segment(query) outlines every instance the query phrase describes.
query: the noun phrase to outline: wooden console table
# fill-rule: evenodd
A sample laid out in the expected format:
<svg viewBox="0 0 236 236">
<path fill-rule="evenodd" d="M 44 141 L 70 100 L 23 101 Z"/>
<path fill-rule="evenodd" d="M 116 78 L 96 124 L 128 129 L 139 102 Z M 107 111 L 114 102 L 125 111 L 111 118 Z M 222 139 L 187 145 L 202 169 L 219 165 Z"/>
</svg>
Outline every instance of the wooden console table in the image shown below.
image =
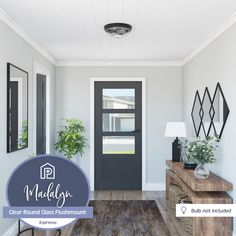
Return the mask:
<svg viewBox="0 0 236 236">
<path fill-rule="evenodd" d="M 233 203 L 232 198 L 225 192 L 232 191 L 234 185 L 211 173 L 207 180 L 199 180 L 194 177 L 193 170 L 188 170 L 184 169 L 182 163 L 174 162 L 167 160 L 166 165 L 170 168 L 166 170 L 166 197 L 169 198 L 169 191 L 171 182 L 177 183 L 191 200 L 195 204 L 229 204 Z M 232 217 L 193 217 L 193 236 L 232 236 L 232 229 L 233 221 Z"/>
</svg>

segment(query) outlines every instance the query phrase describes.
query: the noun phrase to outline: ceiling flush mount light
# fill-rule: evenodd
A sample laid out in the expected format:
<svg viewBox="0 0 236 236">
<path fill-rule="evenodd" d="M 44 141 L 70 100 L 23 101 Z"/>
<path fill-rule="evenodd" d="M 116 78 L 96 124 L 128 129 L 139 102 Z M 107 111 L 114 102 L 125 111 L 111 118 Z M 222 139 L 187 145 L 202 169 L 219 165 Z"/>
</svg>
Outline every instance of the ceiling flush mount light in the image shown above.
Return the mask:
<svg viewBox="0 0 236 236">
<path fill-rule="evenodd" d="M 119 38 L 124 36 L 132 30 L 132 26 L 128 24 L 124 23 L 111 23 L 104 26 L 104 28 L 105 32 L 110 34 L 111 35 L 116 38 Z"/>
</svg>

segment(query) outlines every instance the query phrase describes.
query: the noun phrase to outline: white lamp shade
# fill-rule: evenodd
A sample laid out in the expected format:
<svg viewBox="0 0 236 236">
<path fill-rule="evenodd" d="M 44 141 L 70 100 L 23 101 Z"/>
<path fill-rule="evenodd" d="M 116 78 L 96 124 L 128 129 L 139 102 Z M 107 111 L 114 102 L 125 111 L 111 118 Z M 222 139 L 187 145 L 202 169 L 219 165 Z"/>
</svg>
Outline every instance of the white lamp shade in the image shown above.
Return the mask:
<svg viewBox="0 0 236 236">
<path fill-rule="evenodd" d="M 185 122 L 168 122 L 166 126 L 165 137 L 187 137 L 186 126 Z"/>
</svg>

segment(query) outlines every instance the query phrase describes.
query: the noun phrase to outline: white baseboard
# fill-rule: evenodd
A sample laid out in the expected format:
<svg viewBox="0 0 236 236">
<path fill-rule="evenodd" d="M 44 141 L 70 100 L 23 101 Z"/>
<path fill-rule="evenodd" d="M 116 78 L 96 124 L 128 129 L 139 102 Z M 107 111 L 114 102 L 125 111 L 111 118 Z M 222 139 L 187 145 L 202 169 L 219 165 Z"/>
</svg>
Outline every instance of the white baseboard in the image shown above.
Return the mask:
<svg viewBox="0 0 236 236">
<path fill-rule="evenodd" d="M 18 221 L 17 221 L 1 236 L 13 236 L 17 235 L 18 231 Z M 24 226 L 24 224 L 21 220 L 21 230 Z"/>
<path fill-rule="evenodd" d="M 146 185 L 145 190 L 148 191 L 165 191 L 166 189 L 166 184 L 164 183 L 146 183 Z"/>
</svg>

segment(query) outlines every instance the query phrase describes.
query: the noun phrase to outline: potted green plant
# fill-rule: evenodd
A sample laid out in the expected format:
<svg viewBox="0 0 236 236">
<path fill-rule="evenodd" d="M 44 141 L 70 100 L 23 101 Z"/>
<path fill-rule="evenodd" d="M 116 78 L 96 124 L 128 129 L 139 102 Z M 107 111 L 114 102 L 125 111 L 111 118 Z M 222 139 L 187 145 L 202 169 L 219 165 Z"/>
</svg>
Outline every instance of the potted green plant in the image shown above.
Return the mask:
<svg viewBox="0 0 236 236">
<path fill-rule="evenodd" d="M 215 156 L 215 151 L 217 147 L 217 139 L 214 137 L 207 137 L 206 139 L 204 138 L 195 138 L 189 141 L 187 147 L 186 151 L 189 156 L 196 161 L 198 165 L 197 166 L 194 172 L 195 177 L 199 179 L 207 179 L 209 176 L 209 171 L 207 167 L 206 168 L 206 164 L 211 164 L 215 162 L 216 161 Z"/>
<path fill-rule="evenodd" d="M 55 149 L 62 153 L 70 160 L 76 156 L 78 154 L 83 155 L 85 147 L 87 146 L 87 140 L 85 136 L 85 129 L 83 125 L 82 121 L 81 121 L 77 119 L 65 119 L 65 124 L 60 126 L 60 130 L 58 132 L 58 140 L 56 144 L 55 142 Z"/>
</svg>

